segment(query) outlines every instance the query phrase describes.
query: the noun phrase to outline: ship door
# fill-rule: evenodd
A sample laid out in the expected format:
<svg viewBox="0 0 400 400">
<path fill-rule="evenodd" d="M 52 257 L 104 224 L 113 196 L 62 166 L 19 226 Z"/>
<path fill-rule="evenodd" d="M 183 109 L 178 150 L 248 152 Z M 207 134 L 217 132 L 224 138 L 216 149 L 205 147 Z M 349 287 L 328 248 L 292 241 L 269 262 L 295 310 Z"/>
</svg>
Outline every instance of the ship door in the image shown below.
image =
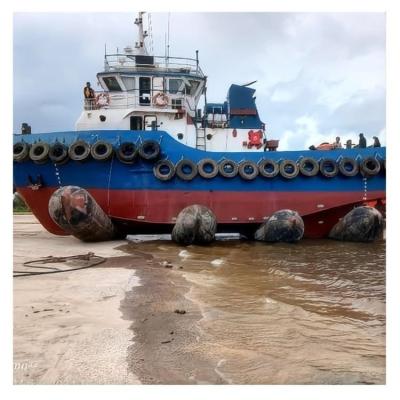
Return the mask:
<svg viewBox="0 0 400 400">
<path fill-rule="evenodd" d="M 157 117 L 154 115 L 147 115 L 145 116 L 144 117 L 144 122 L 145 130 L 157 130 Z"/>
<path fill-rule="evenodd" d="M 140 77 L 139 80 L 139 104 L 142 105 L 150 105 L 151 99 L 151 79 L 148 77 Z"/>
<path fill-rule="evenodd" d="M 130 130 L 143 130 L 142 117 L 140 116 L 131 116 L 130 119 Z"/>
</svg>

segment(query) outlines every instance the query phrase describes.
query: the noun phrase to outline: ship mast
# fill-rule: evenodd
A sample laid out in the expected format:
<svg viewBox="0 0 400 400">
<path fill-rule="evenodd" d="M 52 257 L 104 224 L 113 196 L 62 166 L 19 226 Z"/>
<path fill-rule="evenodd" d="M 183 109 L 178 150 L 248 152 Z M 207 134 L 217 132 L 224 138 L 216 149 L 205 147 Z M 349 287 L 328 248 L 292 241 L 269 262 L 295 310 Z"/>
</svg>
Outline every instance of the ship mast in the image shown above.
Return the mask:
<svg viewBox="0 0 400 400">
<path fill-rule="evenodd" d="M 135 44 L 135 47 L 138 55 L 148 55 L 148 54 L 145 43 L 145 39 L 148 35 L 147 31 L 143 31 L 143 19 L 142 17 L 145 12 L 139 12 L 138 14 L 138 18 L 135 19 L 135 23 L 138 27 L 138 40 Z"/>
</svg>

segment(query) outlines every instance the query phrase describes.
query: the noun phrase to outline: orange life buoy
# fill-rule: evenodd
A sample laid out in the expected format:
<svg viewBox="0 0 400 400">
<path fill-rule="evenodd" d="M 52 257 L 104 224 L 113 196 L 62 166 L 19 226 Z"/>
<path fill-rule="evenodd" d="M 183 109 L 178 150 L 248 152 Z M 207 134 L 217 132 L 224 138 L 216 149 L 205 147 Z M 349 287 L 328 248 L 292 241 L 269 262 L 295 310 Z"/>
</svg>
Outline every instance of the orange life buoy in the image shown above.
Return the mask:
<svg viewBox="0 0 400 400">
<path fill-rule="evenodd" d="M 108 93 L 102 92 L 103 93 L 98 93 L 95 98 L 95 103 L 98 108 L 101 108 L 109 105 L 110 101 L 110 97 Z"/>
<path fill-rule="evenodd" d="M 159 92 L 153 96 L 153 104 L 158 107 L 164 107 L 167 105 L 168 105 L 169 100 L 168 96 L 164 93 L 163 92 Z"/>
<path fill-rule="evenodd" d="M 318 146 L 315 148 L 318 150 L 332 150 L 334 146 L 332 144 L 325 142 L 323 143 L 322 143 Z"/>
</svg>

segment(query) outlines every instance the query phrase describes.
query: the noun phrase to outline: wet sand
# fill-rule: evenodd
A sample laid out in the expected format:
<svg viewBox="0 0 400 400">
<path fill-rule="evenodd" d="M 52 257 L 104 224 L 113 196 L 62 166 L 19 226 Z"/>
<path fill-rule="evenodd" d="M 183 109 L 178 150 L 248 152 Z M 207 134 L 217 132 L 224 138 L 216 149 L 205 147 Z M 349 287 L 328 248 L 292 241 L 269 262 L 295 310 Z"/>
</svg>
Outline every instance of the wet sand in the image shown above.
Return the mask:
<svg viewBox="0 0 400 400">
<path fill-rule="evenodd" d="M 14 279 L 14 383 L 122 383 L 175 384 L 381 384 L 385 381 L 385 243 L 367 244 L 350 244 L 327 241 L 307 241 L 299 245 L 269 245 L 241 241 L 219 242 L 209 247 L 191 246 L 184 248 L 168 241 L 136 242 L 119 241 L 96 244 L 84 244 L 71 237 L 58 237 L 48 234 L 29 216 L 16 216 L 15 221 L 15 265 L 20 266 L 24 261 L 50 255 L 71 255 L 91 252 L 108 258 L 106 262 L 95 267 L 79 271 Z"/>
<path fill-rule="evenodd" d="M 124 253 L 113 249 L 123 242 L 92 244 L 85 244 L 71 237 L 58 237 L 45 232 L 32 215 L 16 215 L 14 219 L 14 270 L 24 269 L 22 263 L 51 255 L 56 256 L 66 256 L 84 254 L 90 251 L 109 259 L 98 267 L 71 272 L 14 278 L 14 384 L 134 384 L 140 382 L 127 366 L 126 351 L 133 339 L 133 334 L 129 327 L 131 322 L 122 319 L 119 306 L 127 291 L 134 291 L 139 282 L 134 270 L 124 267 L 146 261 L 124 257 Z"/>
</svg>

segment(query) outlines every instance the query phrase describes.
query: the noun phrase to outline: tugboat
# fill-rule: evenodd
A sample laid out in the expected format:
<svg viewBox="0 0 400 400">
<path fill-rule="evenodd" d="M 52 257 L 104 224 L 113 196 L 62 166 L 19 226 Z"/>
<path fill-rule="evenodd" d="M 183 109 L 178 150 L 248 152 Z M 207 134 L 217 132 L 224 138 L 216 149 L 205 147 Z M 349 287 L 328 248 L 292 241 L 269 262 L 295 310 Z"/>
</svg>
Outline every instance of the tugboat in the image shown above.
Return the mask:
<svg viewBox="0 0 400 400">
<path fill-rule="evenodd" d="M 105 54 L 103 71 L 96 75 L 102 90 L 95 92 L 87 84 L 82 112 L 76 123 L 76 131 L 14 135 L 14 186 L 43 226 L 51 233 L 59 235 L 74 234 L 70 227 L 86 218 L 85 233 L 77 236 L 84 240 L 100 240 L 130 233 L 170 233 L 179 214 L 186 207 L 197 203 L 214 212 L 219 232 L 239 232 L 249 236 L 276 212 L 285 209 L 295 210 L 304 221 L 304 236 L 311 238 L 326 237 L 336 223 L 355 207 L 371 202 L 385 202 L 386 151 L 385 147 L 319 150 L 278 151 L 279 141 L 270 139 L 255 104 L 254 90 L 247 85 L 231 84 L 226 100 L 220 103 L 206 103 L 203 110 L 198 108 L 200 99 L 206 96 L 207 78 L 201 69 L 197 50 L 195 58 L 161 57 L 149 54 L 146 47 L 146 32 L 143 26 L 143 12 L 134 21 L 138 28 L 138 42 L 117 54 Z M 101 234 L 102 229 L 110 234 Z"/>
</svg>

